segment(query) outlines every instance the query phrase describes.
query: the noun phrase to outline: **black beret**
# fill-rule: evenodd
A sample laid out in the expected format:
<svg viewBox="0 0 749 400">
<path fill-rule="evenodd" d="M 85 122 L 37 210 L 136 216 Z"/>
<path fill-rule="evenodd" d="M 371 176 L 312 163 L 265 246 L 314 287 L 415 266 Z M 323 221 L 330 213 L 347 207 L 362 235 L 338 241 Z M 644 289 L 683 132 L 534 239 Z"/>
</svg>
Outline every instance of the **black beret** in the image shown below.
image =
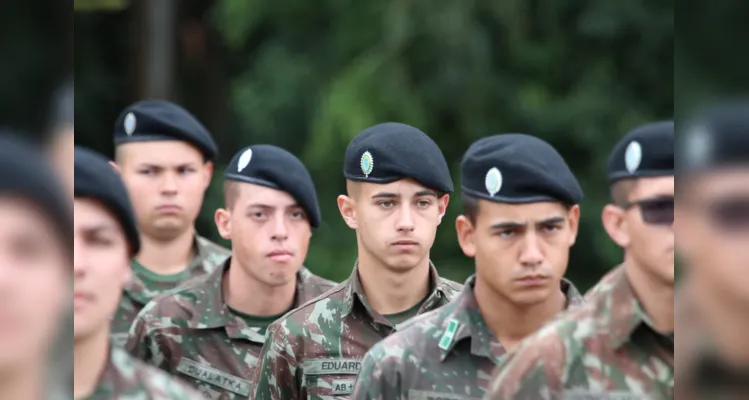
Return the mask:
<svg viewBox="0 0 749 400">
<path fill-rule="evenodd" d="M 373 126 L 359 133 L 350 143 L 345 154 L 344 175 L 347 180 L 384 184 L 407 178 L 412 179 L 427 187 L 442 193 L 452 193 L 453 185 L 447 163 L 437 144 L 422 131 L 406 124 L 389 122 Z"/>
<path fill-rule="evenodd" d="M 121 226 L 132 248 L 132 255 L 137 254 L 140 249 L 140 238 L 136 220 L 128 193 L 119 175 L 111 166 L 105 157 L 89 149 L 75 145 L 74 154 L 74 194 L 76 198 L 80 197 L 94 199 L 100 202 L 114 214 Z"/>
<path fill-rule="evenodd" d="M 674 121 L 661 121 L 646 124 L 638 127 L 629 132 L 618 142 L 609 156 L 607 172 L 609 184 L 619 180 L 631 178 L 666 176 L 674 174 Z"/>
<path fill-rule="evenodd" d="M 20 196 L 34 202 L 52 219 L 62 238 L 66 241 L 70 238 L 73 228 L 72 202 L 54 170 L 43 153 L 37 148 L 21 139 L 10 132 L 1 132 L 0 137 L 0 168 L 3 172 L 0 176 L 0 191 L 1 195 Z"/>
<path fill-rule="evenodd" d="M 695 118 L 680 129 L 677 145 L 677 170 L 680 175 L 737 166 L 749 166 L 749 101 L 738 101 L 723 104 L 700 112 Z"/>
<path fill-rule="evenodd" d="M 511 133 L 494 135 L 482 138 L 471 145 L 464 156 L 461 165 L 461 185 L 463 192 L 471 196 L 491 201 L 516 204 L 555 201 L 570 205 L 578 204 L 582 200 L 583 194 L 579 183 L 559 153 L 548 143 L 536 137 L 524 134 Z"/>
<path fill-rule="evenodd" d="M 218 152 L 216 144 L 209 131 L 188 111 L 176 104 L 163 100 L 144 100 L 131 105 L 121 112 L 115 125 L 114 140 L 116 145 L 131 142 L 173 140 L 186 142 L 199 149 L 207 161 L 215 161 Z"/>
<path fill-rule="evenodd" d="M 245 148 L 238 152 L 232 159 L 225 173 L 225 179 L 244 182 L 263 186 L 283 191 L 291 195 L 308 216 L 310 225 L 314 228 L 319 227 L 321 220 L 321 216 L 314 183 L 310 174 L 302 162 L 295 156 L 286 150 L 270 145 L 254 145 Z"/>
</svg>

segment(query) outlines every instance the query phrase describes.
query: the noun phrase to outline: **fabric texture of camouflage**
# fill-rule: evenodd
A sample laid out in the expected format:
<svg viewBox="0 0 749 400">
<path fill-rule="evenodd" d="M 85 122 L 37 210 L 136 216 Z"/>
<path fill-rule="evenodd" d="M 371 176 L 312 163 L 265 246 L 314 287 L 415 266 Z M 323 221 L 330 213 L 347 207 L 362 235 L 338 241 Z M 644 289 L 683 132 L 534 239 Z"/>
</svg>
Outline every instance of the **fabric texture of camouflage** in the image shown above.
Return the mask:
<svg viewBox="0 0 749 400">
<path fill-rule="evenodd" d="M 195 247 L 196 255 L 186 270 L 180 274 L 181 280 L 165 280 L 161 282 L 151 282 L 134 270 L 131 281 L 126 285 L 116 313 L 112 320 L 110 327 L 112 341 L 115 346 L 122 347 L 127 339 L 128 333 L 133 322 L 138 314 L 146 304 L 156 297 L 174 289 L 188 280 L 206 275 L 213 271 L 231 255 L 231 251 L 202 237 L 196 235 Z"/>
<path fill-rule="evenodd" d="M 154 400 L 200 400 L 205 398 L 185 384 L 163 372 L 134 359 L 123 350 L 119 348 L 112 348 L 108 362 L 95 389 L 94 393 L 84 400 L 141 400 L 145 399 Z"/>
<path fill-rule="evenodd" d="M 461 293 L 452 301 L 445 306 L 417 317 L 405 324 L 399 331 L 375 345 L 362 360 L 362 367 L 354 389 L 353 399 L 401 400 L 454 399 L 482 399 L 489 384 L 492 372 L 506 352 L 485 322 L 474 295 L 475 275 L 467 280 Z M 561 290 L 566 294 L 568 306 L 580 305 L 583 297 L 570 281 L 562 280 Z"/>
<path fill-rule="evenodd" d="M 270 326 L 255 375 L 255 390 L 252 397 L 257 400 L 344 399 L 349 397 L 361 365 L 361 359 L 372 346 L 396 330 L 388 320 L 370 307 L 364 295 L 358 274 L 358 266 L 354 266 L 351 277 L 327 293 L 291 312 Z M 436 268 L 430 264 L 430 279 L 432 290 L 419 310 L 419 314 L 435 309 L 449 302 L 461 289 L 462 285 L 439 277 Z"/>
<path fill-rule="evenodd" d="M 587 398 L 606 399 L 644 399 L 651 400 L 674 399 L 674 347 L 671 339 L 654 331 L 631 287 L 623 267 L 617 267 L 601 280 L 585 304 L 569 310 L 535 334 L 522 342 L 518 349 L 503 360 L 497 368 L 486 399 L 539 400 L 583 399 Z"/>
<path fill-rule="evenodd" d="M 675 351 L 677 355 L 675 367 L 675 398 L 681 400 L 697 400 L 708 399 L 712 400 L 747 399 L 749 392 L 749 365 L 739 368 L 730 366 L 722 359 L 713 333 L 709 332 L 708 328 L 710 324 L 704 317 L 700 311 L 693 297 L 679 289 L 675 301 L 675 329 L 679 334 L 679 339 L 676 343 Z"/>
<path fill-rule="evenodd" d="M 210 399 L 247 399 L 250 394 L 250 383 L 265 336 L 255 328 L 248 326 L 245 320 L 232 312 L 225 302 L 222 287 L 223 278 L 230 264 L 231 257 L 219 268 L 203 278 L 191 281 L 175 291 L 162 296 L 149 303 L 136 318 L 125 348 L 135 357 L 183 379 L 190 383 Z M 315 275 L 303 267 L 297 275 L 297 286 L 294 307 L 314 298 L 333 288 L 337 284 Z"/>
</svg>

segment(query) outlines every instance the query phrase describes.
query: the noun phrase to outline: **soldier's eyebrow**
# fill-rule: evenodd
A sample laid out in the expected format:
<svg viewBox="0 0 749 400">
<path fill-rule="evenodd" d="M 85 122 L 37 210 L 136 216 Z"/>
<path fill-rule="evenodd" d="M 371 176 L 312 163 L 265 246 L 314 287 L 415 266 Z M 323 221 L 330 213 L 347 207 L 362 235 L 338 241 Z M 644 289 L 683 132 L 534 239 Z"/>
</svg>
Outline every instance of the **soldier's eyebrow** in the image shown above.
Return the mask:
<svg viewBox="0 0 749 400">
<path fill-rule="evenodd" d="M 438 197 L 437 193 L 435 191 L 431 190 L 423 190 L 418 192 L 413 196 L 416 197 L 420 197 L 429 196 Z"/>
<path fill-rule="evenodd" d="M 548 218 L 538 221 L 529 222 L 509 221 L 504 221 L 495 223 L 490 226 L 490 230 L 495 230 L 516 229 L 520 228 L 525 227 L 530 223 L 536 226 L 546 226 L 559 224 L 564 222 L 566 218 L 557 216 Z"/>
<path fill-rule="evenodd" d="M 372 199 L 379 198 L 400 198 L 401 196 L 400 194 L 387 192 L 378 192 L 372 196 Z"/>
<path fill-rule="evenodd" d="M 556 217 L 551 217 L 540 221 L 535 224 L 538 226 L 542 226 L 555 225 L 563 223 L 566 219 L 563 217 L 558 217 L 560 216 Z"/>
<path fill-rule="evenodd" d="M 89 235 L 94 235 L 102 233 L 105 233 L 109 231 L 116 231 L 117 227 L 112 224 L 108 223 L 102 223 L 98 224 L 94 224 L 86 226 L 80 227 L 79 230 Z"/>
<path fill-rule="evenodd" d="M 384 192 L 378 192 L 372 196 L 373 199 L 378 198 L 399 198 L 403 196 L 398 193 Z M 435 191 L 426 189 L 428 190 L 422 190 L 415 193 L 412 197 L 421 197 L 428 196 L 439 197 Z"/>
</svg>

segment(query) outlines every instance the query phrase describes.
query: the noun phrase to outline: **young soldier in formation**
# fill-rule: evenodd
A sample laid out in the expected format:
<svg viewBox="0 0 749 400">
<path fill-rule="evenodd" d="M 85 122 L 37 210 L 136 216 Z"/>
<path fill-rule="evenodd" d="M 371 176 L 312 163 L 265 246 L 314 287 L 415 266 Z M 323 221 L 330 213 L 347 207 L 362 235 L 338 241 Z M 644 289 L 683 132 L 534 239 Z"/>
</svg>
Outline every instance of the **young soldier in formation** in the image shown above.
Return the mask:
<svg viewBox="0 0 749 400">
<path fill-rule="evenodd" d="M 176 287 L 190 278 L 205 275 L 211 272 L 229 256 L 230 252 L 198 235 L 193 226 L 200 210 L 205 192 L 210 182 L 217 150 L 210 133 L 188 112 L 177 105 L 161 100 L 148 100 L 136 103 L 122 112 L 115 126 L 116 165 L 129 192 L 138 221 L 143 248 L 139 255 L 131 261 L 132 279 L 127 285 L 112 326 L 113 339 L 116 345 L 123 345 L 132 322 L 139 311 L 154 297 Z"/>
<path fill-rule="evenodd" d="M 247 399 L 250 394 L 252 376 L 268 325 L 293 308 L 331 289 L 336 284 L 316 276 L 303 267 L 313 228 L 317 228 L 322 220 L 312 178 L 301 161 L 283 149 L 268 145 L 256 145 L 244 149 L 235 155 L 225 173 L 225 208 L 216 211 L 216 223 L 222 236 L 232 241 L 232 257 L 208 276 L 191 281 L 182 288 L 149 303 L 137 317 L 126 347 L 135 356 L 186 380 L 211 399 Z"/>
<path fill-rule="evenodd" d="M 674 398 L 679 400 L 726 399 L 746 399 L 749 394 L 749 292 L 749 166 L 749 102 L 724 105 L 704 113 L 679 136 L 684 139 L 678 148 L 679 161 L 677 178 L 678 198 L 676 223 L 679 251 L 683 256 L 685 275 L 680 282 L 675 305 L 676 330 L 680 334 L 676 346 L 676 390 Z"/>
<path fill-rule="evenodd" d="M 456 222 L 460 246 L 467 256 L 475 259 L 476 273 L 468 279 L 460 295 L 445 306 L 410 320 L 406 327 L 375 345 L 365 356 L 353 395 L 354 399 L 402 400 L 437 399 L 481 399 L 489 384 L 489 378 L 496 364 L 524 338 L 537 330 L 565 308 L 582 302 L 582 297 L 570 282 L 562 278 L 567 268 L 570 248 L 575 242 L 579 224 L 582 190 L 566 163 L 553 147 L 538 138 L 521 134 L 503 134 L 484 138 L 474 143 L 464 156 L 461 167 L 463 213 Z"/>
<path fill-rule="evenodd" d="M 498 367 L 488 399 L 539 400 L 578 398 L 673 400 L 674 374 L 673 316 L 674 280 L 674 126 L 671 121 L 644 125 L 630 132 L 616 146 L 609 157 L 608 170 L 612 201 L 602 212 L 603 225 L 610 237 L 624 249 L 624 262 L 600 281 L 586 296 L 588 301 L 582 306 L 571 310 L 527 340 Z"/>
<path fill-rule="evenodd" d="M 71 199 L 44 155 L 35 149 L 9 138 L 3 133 L 0 137 L 0 237 L 0 399 L 70 399 L 70 387 L 62 393 L 59 380 L 47 388 L 48 361 L 62 322 L 69 311 L 70 297 L 70 262 L 72 255 L 69 238 L 72 230 Z"/>
<path fill-rule="evenodd" d="M 74 179 L 74 334 L 75 370 L 74 395 L 76 399 L 105 400 L 113 399 L 126 400 L 144 399 L 159 400 L 201 399 L 200 395 L 167 374 L 132 359 L 124 350 L 112 346 L 109 335 L 110 319 L 115 312 L 122 293 L 122 287 L 128 282 L 131 271 L 127 262 L 140 248 L 139 235 L 126 190 L 119 177 L 109 166 L 105 158 L 89 150 L 76 147 L 75 152 Z M 49 293 L 45 293 L 45 298 L 49 300 Z M 28 397 L 8 397 L 20 399 Z"/>
<path fill-rule="evenodd" d="M 346 150 L 344 166 L 348 194 L 338 197 L 339 210 L 348 226 L 357 232 L 358 258 L 350 278 L 327 293 L 291 312 L 270 326 L 255 376 L 256 384 L 253 398 L 260 400 L 277 400 L 337 398 L 348 398 L 359 370 L 361 358 L 375 343 L 394 332 L 397 325 L 415 315 L 442 306 L 460 290 L 460 285 L 439 277 L 429 258 L 429 253 L 453 188 L 446 161 L 439 148 L 426 134 L 410 126 L 397 123 L 385 123 L 368 128 L 355 137 Z"/>
</svg>

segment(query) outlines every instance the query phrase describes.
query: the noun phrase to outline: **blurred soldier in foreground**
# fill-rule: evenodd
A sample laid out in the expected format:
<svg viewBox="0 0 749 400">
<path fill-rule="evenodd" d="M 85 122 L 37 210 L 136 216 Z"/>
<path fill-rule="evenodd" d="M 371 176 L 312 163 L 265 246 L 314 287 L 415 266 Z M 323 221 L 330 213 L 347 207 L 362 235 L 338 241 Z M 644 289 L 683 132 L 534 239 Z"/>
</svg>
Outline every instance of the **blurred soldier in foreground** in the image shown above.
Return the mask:
<svg viewBox="0 0 749 400">
<path fill-rule="evenodd" d="M 586 296 L 588 301 L 582 306 L 571 310 L 521 344 L 518 349 L 499 365 L 487 399 L 547 400 L 588 398 L 605 399 L 672 399 L 674 382 L 673 368 L 674 356 L 673 334 L 674 236 L 673 232 L 674 210 L 674 126 L 672 122 L 661 122 L 641 126 L 624 137 L 613 150 L 608 162 L 608 175 L 612 196 L 612 204 L 606 206 L 602 214 L 603 224 L 610 237 L 624 249 L 624 262 L 601 280 Z"/>
<path fill-rule="evenodd" d="M 362 368 L 355 387 L 353 399 L 406 400 L 439 398 L 482 399 L 490 378 L 495 365 L 526 336 L 536 331 L 565 308 L 582 302 L 582 297 L 570 282 L 562 278 L 567 268 L 570 248 L 575 242 L 578 229 L 582 191 L 576 179 L 560 155 L 547 143 L 535 137 L 519 134 L 506 134 L 487 137 L 474 143 L 463 157 L 461 173 L 463 213 L 456 221 L 459 243 L 465 255 L 475 259 L 476 273 L 468 279 L 460 295 L 445 306 L 411 320 L 399 331 L 374 346 L 362 360 Z"/>
<path fill-rule="evenodd" d="M 0 399 L 26 399 L 67 398 L 56 383 L 47 387 L 45 380 L 48 369 L 49 357 L 66 313 L 69 309 L 70 289 L 70 259 L 72 255 L 69 239 L 72 228 L 71 201 L 64 188 L 44 155 L 31 147 L 7 136 L 0 136 L 0 248 Z"/>
<path fill-rule="evenodd" d="M 749 393 L 749 286 L 749 102 L 730 104 L 707 111 L 685 126 L 681 134 L 678 149 L 677 179 L 678 197 L 676 224 L 679 251 L 683 256 L 685 276 L 679 285 L 675 307 L 676 330 L 680 334 L 676 346 L 676 400 L 717 399 L 746 399 Z"/>
<path fill-rule="evenodd" d="M 109 334 L 111 317 L 116 310 L 123 287 L 128 281 L 131 273 L 127 260 L 139 251 L 140 243 L 136 223 L 124 185 L 105 158 L 87 149 L 75 148 L 74 214 L 74 324 L 75 380 L 74 393 L 75 399 L 107 400 L 148 399 L 155 400 L 178 399 L 202 399 L 200 395 L 169 375 L 133 359 L 123 350 L 111 345 Z"/>
<path fill-rule="evenodd" d="M 446 161 L 439 148 L 426 134 L 410 126 L 397 123 L 385 123 L 368 128 L 355 137 L 346 150 L 344 166 L 348 195 L 338 196 L 339 210 L 348 226 L 356 231 L 358 247 L 358 259 L 353 269 L 351 277 L 327 293 L 291 312 L 269 327 L 256 375 L 256 387 L 253 398 L 260 400 L 285 400 L 315 398 L 349 398 L 360 367 L 360 360 L 375 343 L 394 332 L 397 326 L 414 316 L 444 305 L 461 289 L 459 284 L 440 278 L 429 258 L 430 250 L 453 188 Z"/>
<path fill-rule="evenodd" d="M 210 273 L 230 255 L 229 251 L 198 235 L 194 227 L 207 188 L 210 182 L 217 150 L 210 133 L 188 112 L 177 105 L 161 100 L 148 100 L 136 103 L 122 112 L 115 126 L 116 163 L 131 197 L 141 233 L 142 251 L 131 261 L 132 279 L 127 285 L 112 326 L 112 336 L 116 345 L 124 345 L 130 327 L 138 312 L 154 297 L 176 287 L 188 279 Z"/>
<path fill-rule="evenodd" d="M 233 256 L 208 276 L 191 281 L 179 290 L 158 298 L 147 305 L 135 320 L 126 348 L 135 356 L 190 382 L 209 398 L 246 399 L 250 396 L 251 382 L 268 325 L 290 310 L 322 294 L 333 287 L 335 283 L 316 276 L 303 267 L 313 229 L 319 227 L 321 217 L 314 184 L 310 175 L 300 160 L 285 150 L 269 145 L 256 145 L 244 149 L 235 155 L 225 173 L 225 209 L 216 210 L 216 223 L 222 236 L 232 241 Z"/>
</svg>

